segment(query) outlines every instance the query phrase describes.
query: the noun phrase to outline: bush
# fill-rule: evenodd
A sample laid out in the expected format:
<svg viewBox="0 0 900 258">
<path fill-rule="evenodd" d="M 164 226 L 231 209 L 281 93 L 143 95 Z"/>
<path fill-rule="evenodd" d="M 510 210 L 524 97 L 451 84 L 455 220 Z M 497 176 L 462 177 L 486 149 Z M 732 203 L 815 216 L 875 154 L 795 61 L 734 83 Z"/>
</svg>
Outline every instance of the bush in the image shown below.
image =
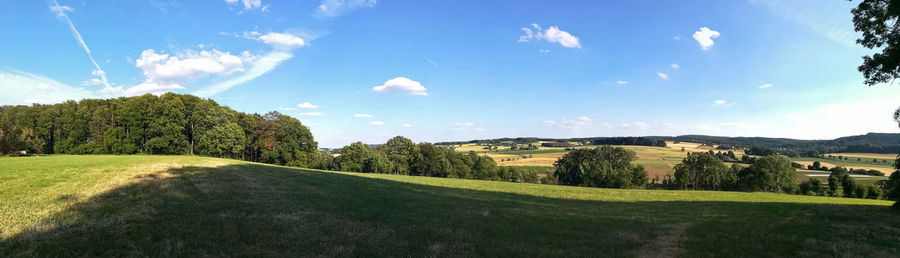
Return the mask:
<svg viewBox="0 0 900 258">
<path fill-rule="evenodd" d="M 869 191 L 868 187 L 864 186 L 862 186 L 854 185 L 854 197 L 859 198 L 866 198 L 868 195 Z"/>
<path fill-rule="evenodd" d="M 868 198 L 875 199 L 880 199 L 883 194 L 883 191 L 879 186 L 875 185 L 868 185 L 867 188 L 868 194 L 867 192 Z"/>
</svg>

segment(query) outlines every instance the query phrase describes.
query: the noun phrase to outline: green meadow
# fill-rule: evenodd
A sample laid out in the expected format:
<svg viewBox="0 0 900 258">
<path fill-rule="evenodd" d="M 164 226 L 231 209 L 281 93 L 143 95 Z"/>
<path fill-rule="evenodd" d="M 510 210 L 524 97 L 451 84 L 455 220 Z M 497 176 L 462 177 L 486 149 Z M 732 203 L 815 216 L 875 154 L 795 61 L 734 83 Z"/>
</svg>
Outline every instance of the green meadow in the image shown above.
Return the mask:
<svg viewBox="0 0 900 258">
<path fill-rule="evenodd" d="M 900 255 L 900 213 L 888 201 L 762 193 L 609 189 L 377 174 L 344 173 L 284 167 L 224 159 L 187 156 L 53 156 L 0 158 L 0 257 L 33 256 L 686 256 L 831 256 L 887 257 Z"/>
</svg>

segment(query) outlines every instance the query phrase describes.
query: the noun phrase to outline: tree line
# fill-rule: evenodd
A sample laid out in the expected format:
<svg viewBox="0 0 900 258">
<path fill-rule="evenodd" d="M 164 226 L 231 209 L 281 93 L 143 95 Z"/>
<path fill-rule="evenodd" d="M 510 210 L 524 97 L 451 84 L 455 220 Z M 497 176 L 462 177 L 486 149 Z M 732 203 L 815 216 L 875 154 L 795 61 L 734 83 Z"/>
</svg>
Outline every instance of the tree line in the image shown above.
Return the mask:
<svg viewBox="0 0 900 258">
<path fill-rule="evenodd" d="M 492 158 L 472 152 L 462 153 L 447 147 L 435 145 L 428 143 L 415 143 L 409 139 L 401 136 L 397 136 L 374 148 L 360 142 L 355 142 L 340 149 L 335 157 L 326 156 L 319 162 L 313 164 L 312 168 L 341 171 L 406 175 L 500 181 L 531 183 L 552 183 L 546 179 L 542 180 L 537 172 L 511 167 L 500 167 Z"/>
<path fill-rule="evenodd" d="M 167 93 L 160 96 L 148 94 L 140 96 L 109 99 L 88 99 L 49 105 L 36 104 L 29 106 L 0 106 L 0 154 L 19 154 L 23 152 L 30 154 L 164 154 L 168 155 L 191 154 L 247 160 L 274 164 L 304 167 L 321 158 L 310 130 L 297 119 L 275 112 L 270 112 L 263 115 L 237 112 L 210 99 L 202 99 L 196 96 Z"/>
</svg>

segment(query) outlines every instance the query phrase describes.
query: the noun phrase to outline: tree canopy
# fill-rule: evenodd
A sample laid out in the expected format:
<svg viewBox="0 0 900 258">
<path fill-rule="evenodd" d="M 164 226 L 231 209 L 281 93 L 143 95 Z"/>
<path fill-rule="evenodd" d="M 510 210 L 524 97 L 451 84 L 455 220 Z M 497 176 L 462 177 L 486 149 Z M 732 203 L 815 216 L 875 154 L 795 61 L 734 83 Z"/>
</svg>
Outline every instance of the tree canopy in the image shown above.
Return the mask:
<svg viewBox="0 0 900 258">
<path fill-rule="evenodd" d="M 275 164 L 307 167 L 311 160 L 318 158 L 317 144 L 308 128 L 296 119 L 273 111 L 264 115 L 242 113 L 220 105 L 210 99 L 202 99 L 195 96 L 167 93 L 160 96 L 148 95 L 110 99 L 87 99 L 50 105 L 14 106 L 0 106 L 0 153 L 13 153 L 21 151 L 40 154 L 137 154 L 197 154 L 216 157 L 224 157 Z"/>
</svg>

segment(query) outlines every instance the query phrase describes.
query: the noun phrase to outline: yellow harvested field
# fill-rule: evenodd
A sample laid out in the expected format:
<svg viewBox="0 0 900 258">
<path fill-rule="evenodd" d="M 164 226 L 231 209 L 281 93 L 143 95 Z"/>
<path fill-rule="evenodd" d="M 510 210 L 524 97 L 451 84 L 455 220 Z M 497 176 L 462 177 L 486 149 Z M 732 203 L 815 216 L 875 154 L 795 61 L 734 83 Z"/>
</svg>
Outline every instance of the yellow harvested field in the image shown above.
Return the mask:
<svg viewBox="0 0 900 258">
<path fill-rule="evenodd" d="M 897 158 L 897 154 L 886 154 L 866 153 L 829 153 L 823 155 L 827 155 L 837 156 L 852 157 L 863 158 L 874 159 L 885 159 L 892 160 Z"/>
<path fill-rule="evenodd" d="M 872 170 L 876 170 L 880 171 L 886 175 L 889 175 L 894 172 L 894 169 L 886 167 L 862 166 L 864 165 L 844 165 L 845 168 L 850 169 L 859 169 Z M 838 165 L 832 163 L 826 162 L 820 162 L 820 165 L 825 167 L 832 168 L 838 166 Z M 815 162 L 811 161 L 793 161 L 800 164 L 804 166 L 810 166 Z"/>
<path fill-rule="evenodd" d="M 487 154 L 496 160 L 500 166 L 529 166 L 552 167 L 554 162 L 567 153 L 563 152 L 560 152 L 558 153 L 550 153 L 528 154 L 526 156 L 530 155 L 530 158 L 523 158 L 519 155 L 497 154 Z M 514 159 L 510 161 L 505 161 L 509 158 Z"/>
</svg>

